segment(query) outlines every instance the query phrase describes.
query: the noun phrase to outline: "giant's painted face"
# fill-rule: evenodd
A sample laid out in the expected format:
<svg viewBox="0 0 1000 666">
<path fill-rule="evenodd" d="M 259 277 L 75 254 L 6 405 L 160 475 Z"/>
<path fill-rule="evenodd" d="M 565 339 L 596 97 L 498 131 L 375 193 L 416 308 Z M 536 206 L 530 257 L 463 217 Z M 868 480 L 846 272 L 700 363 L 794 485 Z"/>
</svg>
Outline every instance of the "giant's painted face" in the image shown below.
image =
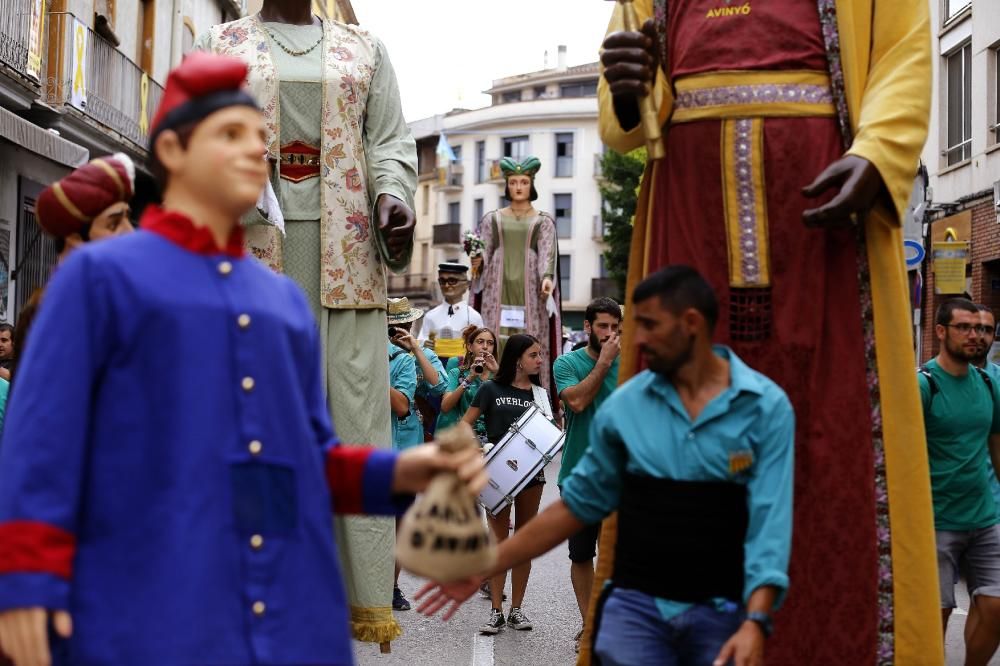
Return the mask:
<svg viewBox="0 0 1000 666">
<path fill-rule="evenodd" d="M 462 297 L 467 290 L 469 284 L 467 274 L 463 273 L 447 272 L 439 272 L 438 277 L 438 283 L 446 300 L 450 300 Z"/>
<path fill-rule="evenodd" d="M 520 202 L 529 201 L 532 187 L 532 181 L 531 177 L 524 175 L 511 175 L 507 180 L 507 190 L 511 202 Z"/>
<path fill-rule="evenodd" d="M 166 130 L 156 140 L 157 155 L 169 172 L 170 182 L 183 181 L 186 190 L 217 208 L 227 210 L 237 218 L 255 205 L 266 184 L 268 176 L 268 166 L 265 160 L 264 125 L 260 112 L 254 108 L 236 105 L 218 110 L 201 120 L 195 128 L 185 150 L 176 137 L 167 139 L 166 135 L 173 130 Z"/>
</svg>

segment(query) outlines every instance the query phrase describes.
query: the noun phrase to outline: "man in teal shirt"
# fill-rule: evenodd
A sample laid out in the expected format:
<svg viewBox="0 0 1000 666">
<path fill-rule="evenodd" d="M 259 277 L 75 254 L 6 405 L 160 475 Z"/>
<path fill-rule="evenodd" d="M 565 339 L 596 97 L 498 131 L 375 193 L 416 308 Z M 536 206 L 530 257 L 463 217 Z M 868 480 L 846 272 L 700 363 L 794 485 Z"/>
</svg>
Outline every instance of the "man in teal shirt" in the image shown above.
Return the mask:
<svg viewBox="0 0 1000 666">
<path fill-rule="evenodd" d="M 556 358 L 553 369 L 557 391 L 566 408 L 566 435 L 558 481 L 560 487 L 583 455 L 589 443 L 589 431 L 596 411 L 618 385 L 621 313 L 621 306 L 611 298 L 598 298 L 590 303 L 585 312 L 584 330 L 589 338 L 587 346 Z M 585 622 L 594 576 L 594 560 L 601 522 L 586 526 L 568 539 L 571 567 L 571 580 L 582 618 Z"/>
<path fill-rule="evenodd" d="M 410 306 L 407 297 L 388 299 L 387 305 L 389 370 L 390 378 L 390 397 L 393 446 L 396 450 L 404 450 L 420 444 L 424 441 L 424 430 L 420 412 L 414 403 L 417 396 L 433 394 L 440 395 L 446 387 L 446 378 L 443 366 L 434 351 L 422 348 L 411 333 L 412 323 L 423 316 L 423 310 Z M 393 609 L 399 611 L 410 610 L 411 605 L 398 585 L 400 568 L 397 562 L 394 573 Z"/>
<path fill-rule="evenodd" d="M 499 546 L 495 570 L 504 570 L 544 553 L 579 530 L 617 510 L 619 522 L 615 569 L 598 621 L 595 652 L 605 666 L 663 663 L 703 664 L 760 663 L 771 627 L 770 612 L 782 601 L 789 584 L 787 571 L 791 544 L 794 447 L 794 415 L 787 395 L 772 381 L 750 368 L 728 348 L 711 346 L 719 306 L 710 285 L 690 267 L 670 266 L 649 276 L 634 289 L 631 311 L 636 323 L 635 341 L 649 368 L 620 387 L 598 409 L 591 428 L 590 446 L 563 485 L 562 497 Z M 479 578 L 447 585 L 430 584 L 417 596 L 426 598 L 419 609 L 428 615 L 455 601 L 446 618 L 477 589 Z"/>
<path fill-rule="evenodd" d="M 977 356 L 972 360 L 972 364 L 986 372 L 994 387 L 1000 388 L 1000 366 L 989 360 L 996 333 L 996 320 L 991 308 L 982 304 L 977 304 L 981 324 Z M 1000 521 L 1000 482 L 997 477 L 991 459 L 987 461 L 986 474 L 998 512 L 998 521 Z"/>
<path fill-rule="evenodd" d="M 390 368 L 390 402 L 392 406 L 393 446 L 400 451 L 424 442 L 425 436 L 421 413 L 415 403 L 416 397 L 441 396 L 447 387 L 447 376 L 440 360 L 435 352 L 429 349 L 422 349 L 418 341 L 411 333 L 412 323 L 423 316 L 423 310 L 410 306 L 407 297 L 388 299 L 387 312 L 389 341 L 388 348 Z"/>
<path fill-rule="evenodd" d="M 411 429 L 406 422 L 411 418 L 416 419 L 411 414 L 416 388 L 416 374 L 414 357 L 388 340 L 387 344 L 390 372 L 390 398 L 393 447 L 398 450 L 403 450 L 416 443 L 408 441 Z"/>
<path fill-rule="evenodd" d="M 940 343 L 940 353 L 917 371 L 924 416 L 934 512 L 943 631 L 956 604 L 954 589 L 959 576 L 959 564 L 964 565 L 972 604 L 966 629 L 966 665 L 976 666 L 988 664 L 1000 641 L 1000 533 L 995 502 L 985 472 L 990 456 L 996 461 L 1000 452 L 1000 396 L 985 372 L 970 363 L 978 356 L 983 326 L 977 305 L 963 298 L 953 298 L 941 304 L 935 314 L 935 333 Z"/>
</svg>

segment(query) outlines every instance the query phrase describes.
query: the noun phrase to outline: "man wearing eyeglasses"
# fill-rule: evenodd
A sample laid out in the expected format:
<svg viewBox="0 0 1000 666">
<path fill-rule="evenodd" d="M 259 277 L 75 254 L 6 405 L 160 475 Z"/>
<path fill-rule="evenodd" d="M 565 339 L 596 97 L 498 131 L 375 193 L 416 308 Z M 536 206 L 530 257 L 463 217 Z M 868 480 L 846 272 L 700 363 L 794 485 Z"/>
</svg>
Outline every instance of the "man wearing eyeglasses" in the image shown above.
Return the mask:
<svg viewBox="0 0 1000 666">
<path fill-rule="evenodd" d="M 976 304 L 980 318 L 980 327 L 978 351 L 976 357 L 971 361 L 973 365 L 986 371 L 994 383 L 1000 381 L 1000 366 L 989 360 L 995 338 L 996 328 L 996 321 L 993 311 L 989 306 L 982 304 Z"/>
<path fill-rule="evenodd" d="M 1000 365 L 991 361 L 990 357 L 995 339 L 996 329 L 995 315 L 990 307 L 982 304 L 976 304 L 979 311 L 981 325 L 979 339 L 979 351 L 972 364 L 986 372 L 993 384 L 1000 389 Z M 987 476 L 998 511 L 998 520 L 1000 520 L 1000 482 L 993 471 L 994 467 L 990 463 Z"/>
<path fill-rule="evenodd" d="M 460 359 L 465 353 L 462 331 L 470 325 L 483 326 L 482 316 L 466 302 L 465 295 L 469 286 L 468 269 L 465 265 L 455 262 L 440 263 L 438 270 L 438 283 L 445 301 L 426 313 L 418 338 L 424 346 L 434 350 L 445 365 L 452 358 Z"/>
<path fill-rule="evenodd" d="M 985 471 L 991 458 L 995 468 L 1000 461 L 1000 396 L 995 382 L 973 363 L 980 355 L 982 337 L 991 327 L 984 322 L 977 305 L 963 298 L 945 300 L 937 310 L 935 332 L 940 344 L 939 354 L 918 370 L 918 378 L 926 431 L 934 514 L 943 628 L 946 632 L 949 617 L 955 605 L 954 587 L 959 577 L 959 562 L 967 573 L 967 582 L 974 612 L 970 614 L 965 633 L 967 666 L 987 665 L 1000 641 L 1000 533 L 996 505 Z"/>
</svg>

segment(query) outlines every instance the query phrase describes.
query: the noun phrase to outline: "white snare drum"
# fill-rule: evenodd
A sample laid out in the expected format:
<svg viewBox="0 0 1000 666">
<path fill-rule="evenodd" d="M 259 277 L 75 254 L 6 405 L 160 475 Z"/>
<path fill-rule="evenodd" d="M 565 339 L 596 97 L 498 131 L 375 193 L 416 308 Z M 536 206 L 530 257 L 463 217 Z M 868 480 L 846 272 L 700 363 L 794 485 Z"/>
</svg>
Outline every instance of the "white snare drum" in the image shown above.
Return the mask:
<svg viewBox="0 0 1000 666">
<path fill-rule="evenodd" d="M 533 403 L 512 426 L 504 438 L 489 451 L 485 458 L 485 467 L 491 479 L 479 496 L 479 501 L 488 513 L 495 516 L 513 502 L 513 498 L 547 465 L 562 448 L 566 435 L 541 412 Z"/>
</svg>

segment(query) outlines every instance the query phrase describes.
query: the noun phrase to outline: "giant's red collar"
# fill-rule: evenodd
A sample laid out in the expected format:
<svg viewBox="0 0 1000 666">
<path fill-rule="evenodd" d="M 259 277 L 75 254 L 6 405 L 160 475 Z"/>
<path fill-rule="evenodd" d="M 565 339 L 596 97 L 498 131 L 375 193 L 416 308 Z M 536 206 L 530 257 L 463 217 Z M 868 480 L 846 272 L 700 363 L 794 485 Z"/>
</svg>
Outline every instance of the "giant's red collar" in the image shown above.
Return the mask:
<svg viewBox="0 0 1000 666">
<path fill-rule="evenodd" d="M 189 217 L 176 211 L 165 210 L 156 205 L 148 205 L 140 221 L 140 229 L 158 234 L 185 249 L 196 254 L 207 255 L 225 254 L 235 258 L 244 257 L 243 239 L 244 235 L 242 226 L 235 226 L 228 239 L 226 246 L 222 248 L 218 246 L 210 230 L 206 227 L 196 226 Z"/>
</svg>

